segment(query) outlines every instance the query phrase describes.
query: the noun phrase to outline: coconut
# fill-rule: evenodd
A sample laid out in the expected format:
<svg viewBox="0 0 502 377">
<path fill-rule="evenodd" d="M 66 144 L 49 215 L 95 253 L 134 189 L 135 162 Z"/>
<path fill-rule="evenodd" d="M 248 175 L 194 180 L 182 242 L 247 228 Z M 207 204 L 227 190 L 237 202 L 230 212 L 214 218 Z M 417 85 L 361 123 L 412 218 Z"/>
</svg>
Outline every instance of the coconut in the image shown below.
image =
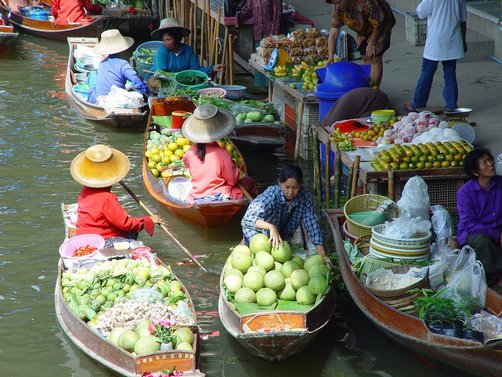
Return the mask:
<svg viewBox="0 0 502 377">
<path fill-rule="evenodd" d="M 277 247 L 273 247 L 271 251 L 271 254 L 274 258 L 274 260 L 283 263 L 290 260 L 292 257 L 292 251 L 290 245 L 285 241 L 284 241 Z"/>
<path fill-rule="evenodd" d="M 266 235 L 262 233 L 257 233 L 256 235 L 252 236 L 250 240 L 249 247 L 252 253 L 255 254 L 259 251 L 265 251 L 269 253 L 271 252 L 272 246 L 269 241 L 269 237 Z"/>
<path fill-rule="evenodd" d="M 233 252 L 231 256 L 231 264 L 233 268 L 245 273 L 251 266 L 253 262 L 252 257 L 249 253 L 241 251 L 237 252 Z"/>
<path fill-rule="evenodd" d="M 262 267 L 267 271 L 271 270 L 275 266 L 274 259 L 270 254 L 264 251 L 258 251 L 255 256 L 255 264 Z"/>
<path fill-rule="evenodd" d="M 309 280 L 308 272 L 306 270 L 302 269 L 298 269 L 292 272 L 290 277 L 292 285 L 295 290 L 298 290 L 299 288 L 308 284 Z"/>
<path fill-rule="evenodd" d="M 273 289 L 274 291 L 278 291 L 284 288 L 285 284 L 285 281 L 283 276 L 281 272 L 274 270 L 267 272 L 266 276 L 265 274 L 264 281 L 265 287 Z"/>
<path fill-rule="evenodd" d="M 242 278 L 237 275 L 233 274 L 224 278 L 224 284 L 229 292 L 231 293 L 235 293 L 236 291 L 242 287 Z"/>
<path fill-rule="evenodd" d="M 316 297 L 316 296 L 311 293 L 308 286 L 303 286 L 298 289 L 296 293 L 296 300 L 299 304 L 304 305 L 310 305 L 315 303 Z"/>
<path fill-rule="evenodd" d="M 234 300 L 239 303 L 252 303 L 256 302 L 256 295 L 254 291 L 251 288 L 247 287 L 243 287 L 237 291 L 234 296 Z"/>
<path fill-rule="evenodd" d="M 256 300 L 259 306 L 269 306 L 273 304 L 277 301 L 277 295 L 275 291 L 269 288 L 261 288 L 256 294 Z"/>
<path fill-rule="evenodd" d="M 324 260 L 322 256 L 318 254 L 314 255 L 313 255 L 307 258 L 303 266 L 303 270 L 304 268 L 308 273 L 312 266 L 320 264 L 324 264 Z"/>
<path fill-rule="evenodd" d="M 243 286 L 246 287 L 250 288 L 255 292 L 262 288 L 264 284 L 264 278 L 262 274 L 260 272 L 256 271 L 248 271 L 244 276 L 242 282 Z"/>
</svg>

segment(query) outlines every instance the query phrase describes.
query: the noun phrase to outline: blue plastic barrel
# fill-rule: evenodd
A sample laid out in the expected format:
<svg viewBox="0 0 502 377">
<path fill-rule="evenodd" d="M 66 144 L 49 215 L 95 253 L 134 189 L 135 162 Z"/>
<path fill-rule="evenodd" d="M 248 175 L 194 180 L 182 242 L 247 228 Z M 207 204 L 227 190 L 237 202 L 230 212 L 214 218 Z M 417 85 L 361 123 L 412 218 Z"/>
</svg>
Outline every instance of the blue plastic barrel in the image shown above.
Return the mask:
<svg viewBox="0 0 502 377">
<path fill-rule="evenodd" d="M 48 20 L 48 16 L 47 11 L 40 7 L 33 7 L 33 9 L 27 13 L 26 17 L 38 20 Z"/>
</svg>

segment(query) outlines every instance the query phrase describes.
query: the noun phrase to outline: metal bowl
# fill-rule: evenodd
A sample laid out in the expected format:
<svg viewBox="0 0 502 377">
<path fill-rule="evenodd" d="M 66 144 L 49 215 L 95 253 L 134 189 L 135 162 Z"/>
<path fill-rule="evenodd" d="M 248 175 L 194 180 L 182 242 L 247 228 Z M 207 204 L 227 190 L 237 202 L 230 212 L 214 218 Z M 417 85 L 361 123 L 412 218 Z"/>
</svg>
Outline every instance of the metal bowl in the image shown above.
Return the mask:
<svg viewBox="0 0 502 377">
<path fill-rule="evenodd" d="M 444 115 L 446 116 L 450 116 L 467 115 L 471 113 L 472 112 L 472 108 L 457 108 L 453 109 L 445 109 L 444 111 Z"/>
</svg>

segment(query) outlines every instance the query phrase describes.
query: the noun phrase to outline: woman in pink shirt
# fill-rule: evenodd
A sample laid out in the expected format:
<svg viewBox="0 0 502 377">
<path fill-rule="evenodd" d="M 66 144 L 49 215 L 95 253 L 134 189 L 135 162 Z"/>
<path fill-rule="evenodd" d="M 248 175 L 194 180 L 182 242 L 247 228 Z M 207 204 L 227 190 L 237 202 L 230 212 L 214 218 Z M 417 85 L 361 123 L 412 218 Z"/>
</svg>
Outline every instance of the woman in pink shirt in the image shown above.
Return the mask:
<svg viewBox="0 0 502 377">
<path fill-rule="evenodd" d="M 243 180 L 239 180 L 240 171 L 233 162 L 231 154 L 216 143 L 230 134 L 235 126 L 235 117 L 228 111 L 220 110 L 214 105 L 207 104 L 197 108 L 192 115 L 184 123 L 182 129 L 183 135 L 194 143 L 183 157 L 183 163 L 189 170 L 191 177 L 192 189 L 188 198 L 191 202 L 195 199 L 219 195 L 217 199 L 239 199 L 245 196 L 237 184 L 241 184 L 252 194 L 256 194 L 256 182 L 248 177 Z"/>
</svg>

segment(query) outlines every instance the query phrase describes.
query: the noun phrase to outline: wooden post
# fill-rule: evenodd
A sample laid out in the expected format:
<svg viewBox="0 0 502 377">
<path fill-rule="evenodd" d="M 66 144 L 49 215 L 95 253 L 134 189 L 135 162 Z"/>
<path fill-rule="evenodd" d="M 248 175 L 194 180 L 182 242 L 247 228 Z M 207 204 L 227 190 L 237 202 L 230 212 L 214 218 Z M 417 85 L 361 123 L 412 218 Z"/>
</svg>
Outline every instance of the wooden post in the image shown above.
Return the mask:
<svg viewBox="0 0 502 377">
<path fill-rule="evenodd" d="M 322 208 L 322 199 L 320 173 L 320 161 L 318 148 L 319 148 L 318 142 L 317 129 L 313 129 L 312 132 L 313 157 L 314 161 L 313 165 L 314 185 L 314 191 L 315 197 Z M 329 205 L 325 205 L 326 208 L 329 208 Z"/>
<path fill-rule="evenodd" d="M 206 0 L 202 0 L 204 1 L 203 6 L 203 11 L 201 17 L 201 28 L 200 47 L 199 59 L 201 67 L 203 64 L 203 59 L 204 61 L 203 55 L 204 45 L 205 29 L 205 25 L 206 11 L 207 13 L 206 7 L 207 3 Z"/>
<path fill-rule="evenodd" d="M 334 208 L 339 208 L 340 200 L 340 178 L 342 167 L 341 157 L 337 146 L 335 149 L 334 155 L 335 153 L 334 160 Z"/>
<path fill-rule="evenodd" d="M 394 172 L 392 168 L 390 170 L 389 168 L 387 172 L 388 178 L 388 194 L 387 196 L 392 200 L 394 200 Z"/>
<path fill-rule="evenodd" d="M 301 102 L 299 104 L 297 121 L 296 134 L 296 141 L 295 146 L 294 159 L 296 160 L 298 159 L 299 151 L 299 146 L 301 138 L 302 128 L 302 121 L 304 109 L 304 104 L 305 103 Z"/>
<path fill-rule="evenodd" d="M 235 35 L 231 34 L 229 36 L 229 61 L 228 59 L 229 73 L 228 84 L 233 84 L 234 75 L 233 66 L 233 50 L 234 36 Z"/>
<path fill-rule="evenodd" d="M 227 56 L 227 46 L 229 35 L 227 26 L 225 26 L 224 40 L 223 45 L 222 60 L 222 64 L 226 65 L 225 66 L 225 73 L 228 69 Z M 219 79 L 219 83 L 220 85 L 223 83 L 223 79 L 224 73 L 222 72 L 221 71 Z"/>
<path fill-rule="evenodd" d="M 324 171 L 325 177 L 325 193 L 326 201 L 329 207 L 330 203 L 330 173 L 330 164 L 331 142 L 329 142 L 325 149 L 325 173 Z"/>
<path fill-rule="evenodd" d="M 359 171 L 360 159 L 361 159 L 360 155 L 355 155 L 355 160 L 353 164 L 353 175 L 352 179 L 351 188 L 350 198 L 354 197 L 357 193 L 357 187 L 359 175 Z"/>
</svg>

